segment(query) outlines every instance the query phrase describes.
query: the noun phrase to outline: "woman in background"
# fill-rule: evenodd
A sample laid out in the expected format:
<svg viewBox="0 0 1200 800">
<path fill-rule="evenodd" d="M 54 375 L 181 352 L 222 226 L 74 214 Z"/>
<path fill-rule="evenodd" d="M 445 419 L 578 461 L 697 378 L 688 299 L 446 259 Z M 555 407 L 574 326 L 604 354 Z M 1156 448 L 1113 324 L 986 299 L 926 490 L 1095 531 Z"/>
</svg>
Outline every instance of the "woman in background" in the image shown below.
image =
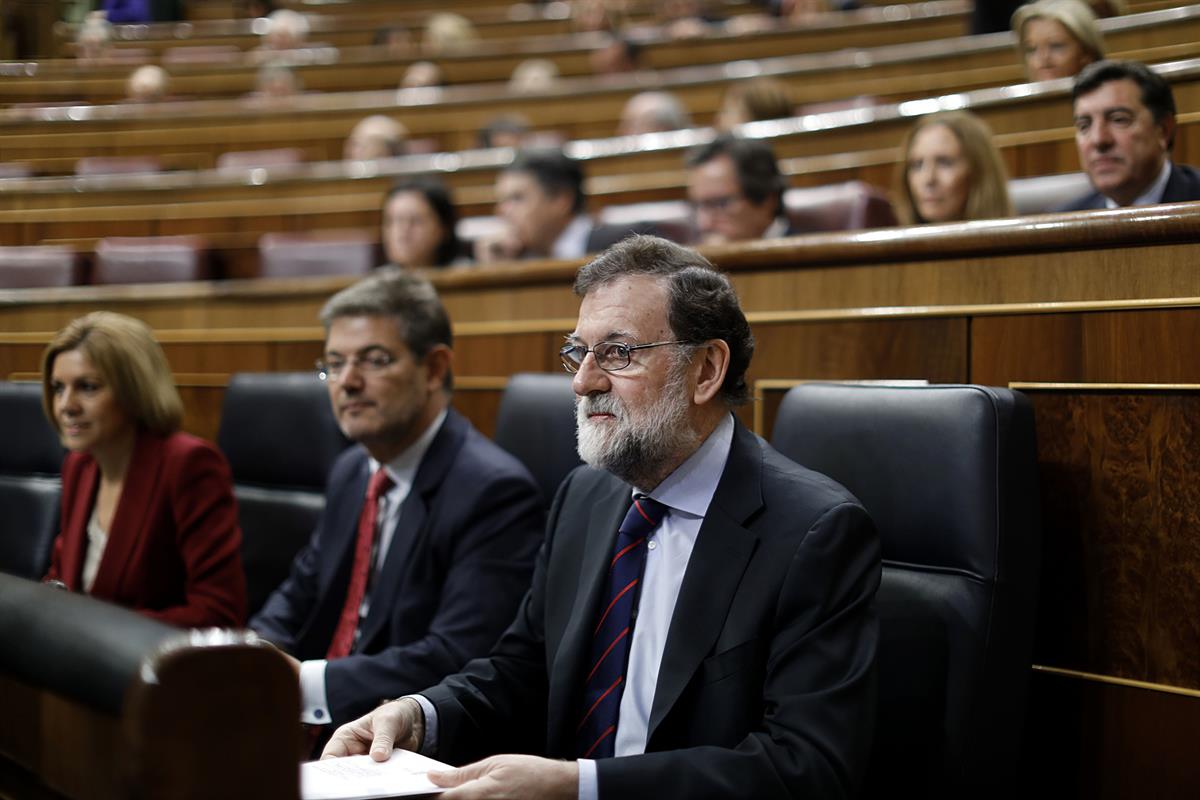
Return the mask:
<svg viewBox="0 0 1200 800">
<path fill-rule="evenodd" d="M 967 112 L 953 111 L 923 116 L 908 133 L 902 145 L 903 158 L 897 171 L 896 212 L 902 224 L 949 222 L 1007 217 L 1013 213 L 1007 189 L 1007 173 L 992 140 L 991 131 L 981 119 Z"/>
<path fill-rule="evenodd" d="M 62 582 L 66 587 L 130 608 L 162 621 L 185 627 L 243 625 L 246 612 L 246 588 L 240 553 L 241 539 L 229 465 L 213 445 L 180 431 L 182 404 L 163 353 L 146 324 L 132 318 L 108 312 L 96 312 L 73 321 L 54 337 L 42 359 L 43 408 L 69 453 L 64 462 L 61 525 L 46 580 Z"/>
<path fill-rule="evenodd" d="M 432 179 L 415 179 L 396 184 L 385 196 L 383 205 L 382 238 L 386 261 L 405 268 L 449 266 L 459 260 L 462 247 L 456 231 L 457 212 L 444 185 Z"/>
<path fill-rule="evenodd" d="M 1019 7 L 1012 17 L 1012 28 L 1018 39 L 1018 49 L 1024 63 L 1028 80 L 1035 81 L 1073 77 L 1087 65 L 1104 58 L 1104 44 L 1091 8 L 1081 0 L 1040 0 Z"/>
</svg>

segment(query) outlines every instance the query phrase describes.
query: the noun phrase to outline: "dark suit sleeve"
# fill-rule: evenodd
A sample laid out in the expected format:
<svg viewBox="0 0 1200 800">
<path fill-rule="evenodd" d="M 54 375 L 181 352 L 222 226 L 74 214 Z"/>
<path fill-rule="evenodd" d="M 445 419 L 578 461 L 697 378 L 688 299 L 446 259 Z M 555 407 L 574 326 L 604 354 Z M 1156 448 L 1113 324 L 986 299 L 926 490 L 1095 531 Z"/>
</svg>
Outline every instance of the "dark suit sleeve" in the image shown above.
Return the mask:
<svg viewBox="0 0 1200 800">
<path fill-rule="evenodd" d="M 184 600 L 182 604 L 155 610 L 139 609 L 146 615 L 175 625 L 190 627 L 218 624 L 230 626 L 244 625 L 246 613 L 246 592 L 240 552 L 241 538 L 230 470 L 223 456 L 212 446 L 204 444 L 182 448 L 167 465 L 171 510 L 174 519 L 176 543 L 185 571 Z"/>
<path fill-rule="evenodd" d="M 439 747 L 435 757 L 452 764 L 464 764 L 499 751 L 539 753 L 544 748 L 549 684 L 546 662 L 545 628 L 547 569 L 553 544 L 551 533 L 556 529 L 563 499 L 573 478 L 569 475 L 558 491 L 546 526 L 547 536 L 538 553 L 531 584 L 520 605 L 515 618 L 488 657 L 472 661 L 459 674 L 450 676 L 437 686 L 420 692 L 433 703 L 438 713 Z"/>
<path fill-rule="evenodd" d="M 451 531 L 449 550 L 442 556 L 445 574 L 435 612 L 426 634 L 415 641 L 390 646 L 377 653 L 357 654 L 329 662 L 326 668 L 326 693 L 334 723 L 351 720 L 373 708 L 381 700 L 420 690 L 457 671 L 472 658 L 487 653 L 510 622 L 520 600 L 528 588 L 534 558 L 542 536 L 543 509 L 537 489 L 528 475 L 508 470 L 495 478 L 477 481 L 473 486 L 457 486 L 453 502 L 463 514 Z"/>
<path fill-rule="evenodd" d="M 600 798 L 649 798 L 672 797 L 837 798 L 854 796 L 867 760 L 874 714 L 876 623 L 872 605 L 879 578 L 879 551 L 872 525 L 863 508 L 846 502 L 823 514 L 801 540 L 793 556 L 777 605 L 761 698 L 762 724 L 734 747 L 694 747 L 596 762 Z M 713 680 L 722 680 L 722 670 L 712 670 Z"/>
</svg>

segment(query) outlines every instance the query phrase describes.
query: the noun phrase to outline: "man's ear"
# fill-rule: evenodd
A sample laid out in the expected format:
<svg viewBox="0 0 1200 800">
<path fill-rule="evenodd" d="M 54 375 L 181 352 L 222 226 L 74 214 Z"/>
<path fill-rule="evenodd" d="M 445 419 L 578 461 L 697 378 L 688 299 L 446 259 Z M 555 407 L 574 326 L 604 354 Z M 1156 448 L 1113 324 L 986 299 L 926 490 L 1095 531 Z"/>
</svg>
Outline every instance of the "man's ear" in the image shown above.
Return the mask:
<svg viewBox="0 0 1200 800">
<path fill-rule="evenodd" d="M 1172 114 L 1165 114 L 1157 124 L 1160 130 L 1160 134 L 1164 151 L 1169 155 L 1176 134 L 1177 124 L 1176 117 Z"/>
<path fill-rule="evenodd" d="M 427 387 L 430 392 L 439 391 L 445 391 L 449 386 L 453 360 L 453 351 L 447 346 L 443 344 L 437 344 L 426 355 L 424 359 Z"/>
<path fill-rule="evenodd" d="M 716 397 L 722 386 L 729 367 L 730 359 L 730 349 L 728 343 L 720 339 L 713 339 L 698 348 L 693 355 L 693 367 L 696 371 L 696 384 L 692 401 L 697 405 L 704 405 Z"/>
</svg>

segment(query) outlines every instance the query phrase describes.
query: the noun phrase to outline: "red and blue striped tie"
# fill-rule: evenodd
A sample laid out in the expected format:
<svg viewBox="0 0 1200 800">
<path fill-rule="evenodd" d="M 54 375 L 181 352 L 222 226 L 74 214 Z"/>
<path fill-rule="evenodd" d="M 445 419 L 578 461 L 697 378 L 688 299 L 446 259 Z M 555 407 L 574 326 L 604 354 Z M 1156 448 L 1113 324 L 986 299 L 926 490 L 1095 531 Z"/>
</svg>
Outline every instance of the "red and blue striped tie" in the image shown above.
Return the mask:
<svg viewBox="0 0 1200 800">
<path fill-rule="evenodd" d="M 607 589 L 598 608 L 587 675 L 584 684 L 581 718 L 577 731 L 577 754 L 584 758 L 613 757 L 616 729 L 639 593 L 639 587 L 647 554 L 647 536 L 653 532 L 666 512 L 666 507 L 646 495 L 637 495 L 620 527 L 609 569 Z"/>
</svg>

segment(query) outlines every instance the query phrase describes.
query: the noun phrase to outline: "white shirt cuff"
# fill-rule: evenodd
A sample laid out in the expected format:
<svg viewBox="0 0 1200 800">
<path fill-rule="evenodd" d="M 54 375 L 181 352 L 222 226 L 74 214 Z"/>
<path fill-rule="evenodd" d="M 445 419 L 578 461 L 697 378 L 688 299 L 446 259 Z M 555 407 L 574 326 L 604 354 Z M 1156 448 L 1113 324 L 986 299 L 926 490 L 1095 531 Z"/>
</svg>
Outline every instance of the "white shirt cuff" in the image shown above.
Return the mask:
<svg viewBox="0 0 1200 800">
<path fill-rule="evenodd" d="M 598 800 L 598 782 L 596 762 L 591 759 L 578 759 L 578 794 L 579 800 Z"/>
<path fill-rule="evenodd" d="M 419 752 L 420 754 L 432 757 L 436 751 L 438 742 L 438 718 L 436 708 L 428 699 L 418 693 L 404 696 L 398 699 L 410 698 L 415 700 L 421 708 L 424 715 L 424 734 Z"/>
<path fill-rule="evenodd" d="M 302 661 L 300 667 L 300 684 L 302 708 L 301 722 L 312 725 L 325 725 L 331 723 L 331 715 L 328 706 L 326 691 L 325 676 L 327 661 L 323 660 Z"/>
</svg>

